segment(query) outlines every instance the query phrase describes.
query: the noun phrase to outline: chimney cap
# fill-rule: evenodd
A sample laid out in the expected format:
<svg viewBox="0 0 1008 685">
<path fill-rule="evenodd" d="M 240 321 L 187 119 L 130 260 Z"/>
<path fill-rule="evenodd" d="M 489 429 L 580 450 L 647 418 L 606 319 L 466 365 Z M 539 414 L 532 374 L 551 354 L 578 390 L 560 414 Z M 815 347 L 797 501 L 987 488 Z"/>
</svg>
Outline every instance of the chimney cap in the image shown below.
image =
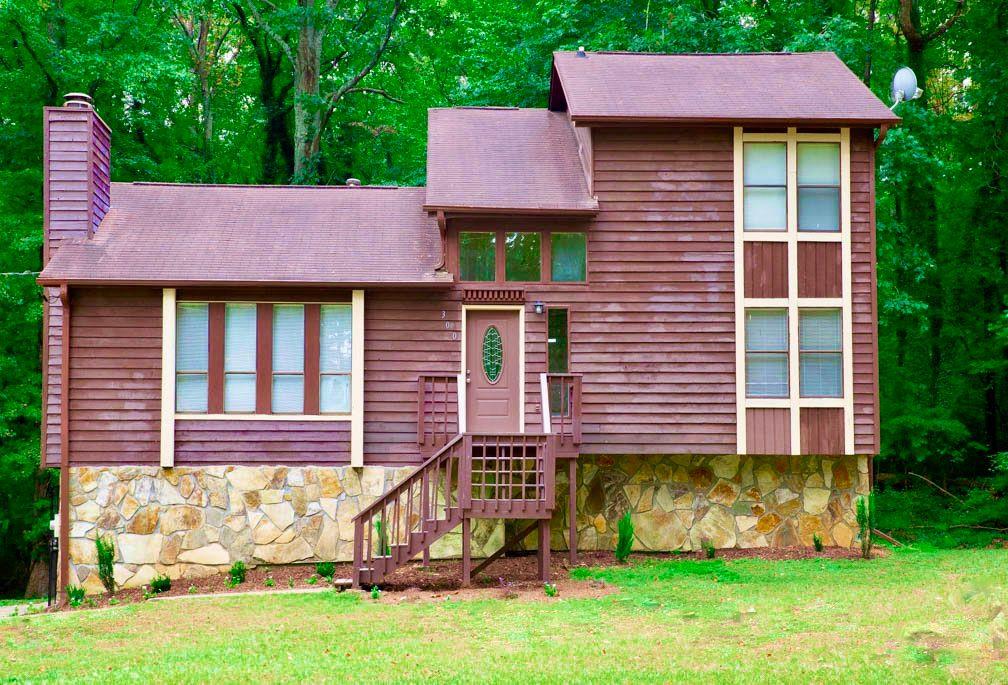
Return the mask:
<svg viewBox="0 0 1008 685">
<path fill-rule="evenodd" d="M 64 107 L 77 108 L 93 109 L 93 100 L 89 94 L 78 92 L 71 92 L 64 95 Z"/>
<path fill-rule="evenodd" d="M 579 57 L 586 57 L 585 47 L 584 46 L 580 46 L 577 48 L 576 55 Z"/>
<path fill-rule="evenodd" d="M 351 187 L 359 187 L 362 185 L 360 179 L 352 177 L 348 177 L 346 180 L 346 186 Z"/>
</svg>

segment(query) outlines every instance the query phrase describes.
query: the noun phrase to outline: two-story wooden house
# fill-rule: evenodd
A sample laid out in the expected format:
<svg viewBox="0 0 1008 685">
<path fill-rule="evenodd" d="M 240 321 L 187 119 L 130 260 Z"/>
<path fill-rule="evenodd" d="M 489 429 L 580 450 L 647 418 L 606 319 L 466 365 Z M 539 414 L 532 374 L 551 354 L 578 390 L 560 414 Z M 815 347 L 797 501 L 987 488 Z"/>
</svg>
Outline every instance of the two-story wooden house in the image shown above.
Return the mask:
<svg viewBox="0 0 1008 685">
<path fill-rule="evenodd" d="M 631 511 L 640 550 L 692 549 L 705 537 L 720 547 L 808 545 L 816 533 L 829 544 L 849 546 L 855 537 L 854 499 L 869 489 L 870 459 L 878 450 L 874 181 L 875 136 L 899 120 L 832 54 L 664 55 L 580 52 L 555 54 L 547 109 L 459 108 L 430 110 L 426 188 L 232 186 L 110 182 L 111 134 L 85 96 L 45 110 L 45 321 L 43 464 L 61 468 L 61 579 L 98 590 L 93 538 L 115 538 L 119 583 L 141 585 L 158 572 L 181 578 L 217 572 L 237 560 L 272 564 L 355 559 L 355 580 L 367 585 L 421 554 L 483 556 L 528 537 L 546 566 L 549 548 L 609 549 L 619 517 Z"/>
</svg>

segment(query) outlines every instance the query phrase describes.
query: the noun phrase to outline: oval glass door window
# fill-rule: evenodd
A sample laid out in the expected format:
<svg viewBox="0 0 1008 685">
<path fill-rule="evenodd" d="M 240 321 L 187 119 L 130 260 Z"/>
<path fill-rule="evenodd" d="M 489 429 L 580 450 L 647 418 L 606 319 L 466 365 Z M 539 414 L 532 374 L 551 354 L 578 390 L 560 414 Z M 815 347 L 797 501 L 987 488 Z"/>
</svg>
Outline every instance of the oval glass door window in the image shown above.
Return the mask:
<svg viewBox="0 0 1008 685">
<path fill-rule="evenodd" d="M 482 356 L 483 368 L 487 381 L 492 384 L 497 382 L 501 375 L 503 359 L 502 337 L 496 326 L 489 326 L 484 335 L 482 349 Z"/>
</svg>

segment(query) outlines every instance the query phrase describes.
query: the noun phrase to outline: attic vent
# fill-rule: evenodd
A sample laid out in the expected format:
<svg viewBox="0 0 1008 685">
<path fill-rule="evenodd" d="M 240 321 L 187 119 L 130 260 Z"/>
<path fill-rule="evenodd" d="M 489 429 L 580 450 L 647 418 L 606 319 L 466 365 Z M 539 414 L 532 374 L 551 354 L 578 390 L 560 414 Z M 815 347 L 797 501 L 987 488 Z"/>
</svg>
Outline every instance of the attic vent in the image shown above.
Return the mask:
<svg viewBox="0 0 1008 685">
<path fill-rule="evenodd" d="M 351 187 L 361 187 L 361 181 L 356 178 L 351 177 L 346 179 L 346 186 Z"/>
</svg>

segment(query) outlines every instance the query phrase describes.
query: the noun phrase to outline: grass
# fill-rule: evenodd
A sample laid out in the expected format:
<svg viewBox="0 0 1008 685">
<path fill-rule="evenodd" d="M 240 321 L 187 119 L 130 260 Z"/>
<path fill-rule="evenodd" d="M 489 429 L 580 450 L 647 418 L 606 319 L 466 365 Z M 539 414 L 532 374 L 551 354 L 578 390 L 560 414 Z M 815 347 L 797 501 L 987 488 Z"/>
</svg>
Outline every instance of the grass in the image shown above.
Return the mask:
<svg viewBox="0 0 1008 685">
<path fill-rule="evenodd" d="M 1001 551 L 913 551 L 870 561 L 811 560 L 776 562 L 755 560 L 651 561 L 618 568 L 574 570 L 576 578 L 605 580 L 621 590 L 602 599 L 425 601 L 397 603 L 391 593 L 374 602 L 349 592 L 148 602 L 106 610 L 0 620 L 0 681 L 158 682 L 327 681 L 542 682 L 600 681 L 685 682 L 703 678 L 709 682 L 1003 682 L 1008 680 L 1008 652 L 998 636 L 1007 618 L 996 609 L 1008 605 L 1008 553 Z"/>
</svg>

